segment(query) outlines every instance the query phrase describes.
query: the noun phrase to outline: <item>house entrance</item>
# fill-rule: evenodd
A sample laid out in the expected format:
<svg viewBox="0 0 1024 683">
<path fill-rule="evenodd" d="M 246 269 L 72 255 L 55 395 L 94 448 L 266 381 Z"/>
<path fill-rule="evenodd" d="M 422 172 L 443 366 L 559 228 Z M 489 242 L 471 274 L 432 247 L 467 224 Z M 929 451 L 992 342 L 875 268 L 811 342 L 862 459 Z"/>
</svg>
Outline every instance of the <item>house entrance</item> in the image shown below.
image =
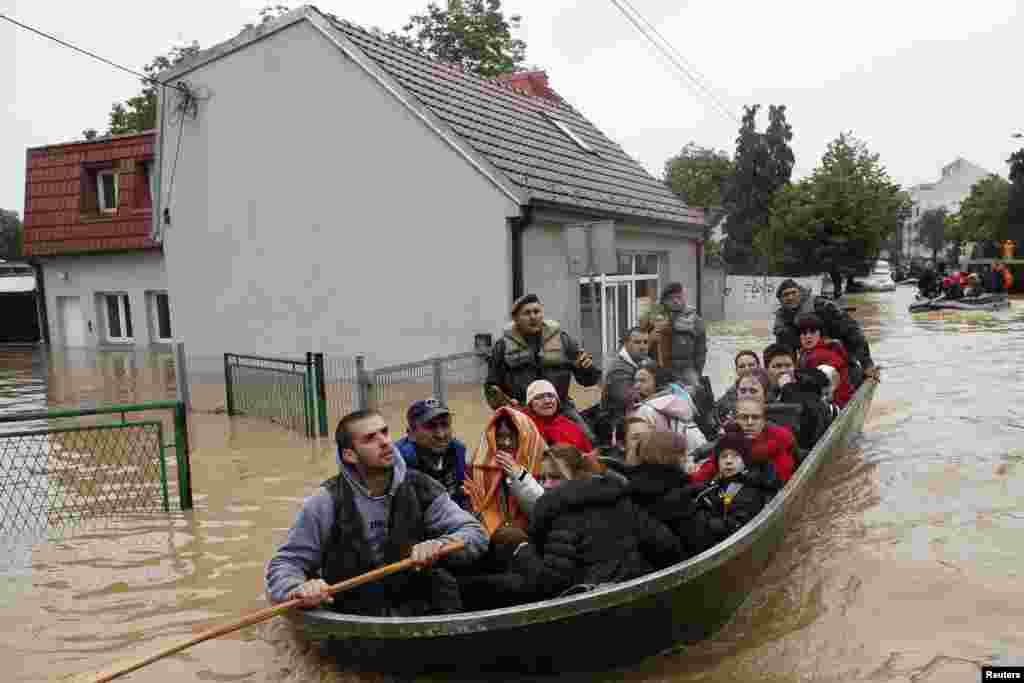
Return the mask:
<svg viewBox="0 0 1024 683">
<path fill-rule="evenodd" d="M 82 314 L 80 297 L 61 296 L 57 298 L 59 317 L 61 325 L 64 347 L 82 347 L 86 346 L 84 319 Z"/>
<path fill-rule="evenodd" d="M 620 273 L 596 275 L 592 278 L 584 277 L 579 279 L 579 290 L 581 333 L 581 342 L 586 350 L 606 361 L 614 357 L 626 332 L 638 323 L 656 301 L 659 288 L 659 258 L 657 254 L 643 254 L 620 252 L 618 256 Z"/>
</svg>

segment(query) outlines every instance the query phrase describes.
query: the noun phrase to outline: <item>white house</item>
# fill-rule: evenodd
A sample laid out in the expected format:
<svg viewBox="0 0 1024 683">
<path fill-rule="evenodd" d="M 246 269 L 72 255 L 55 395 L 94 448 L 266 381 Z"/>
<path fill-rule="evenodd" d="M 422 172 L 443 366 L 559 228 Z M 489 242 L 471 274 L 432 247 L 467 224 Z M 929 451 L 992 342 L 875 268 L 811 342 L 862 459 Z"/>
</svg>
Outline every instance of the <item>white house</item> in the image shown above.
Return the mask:
<svg viewBox="0 0 1024 683">
<path fill-rule="evenodd" d="M 943 167 L 941 177 L 937 182 L 921 184 L 911 187 L 908 191 L 913 201 L 911 215 L 904 226 L 901 248 L 904 258 L 932 258 L 932 250 L 920 242 L 920 217 L 930 209 L 944 208 L 951 214 L 959 211 L 960 203 L 970 194 L 971 186 L 992 173 L 962 158 L 957 159 Z"/>
<path fill-rule="evenodd" d="M 371 363 L 399 362 L 473 349 L 477 334 L 499 335 L 515 296 L 537 292 L 549 313 L 593 351 L 613 351 L 621 335 L 669 281 L 680 280 L 698 302 L 704 213 L 691 209 L 550 88 L 542 71 L 489 80 L 403 48 L 307 6 L 205 51 L 160 77 L 177 88 L 163 89 L 158 151 L 161 180 L 155 237 L 164 248 L 176 336 L 197 356 L 224 353 L 292 354 L 309 350 L 343 354 L 366 353 Z M 583 231 L 566 228 L 596 224 L 594 235 L 604 266 L 593 278 L 584 277 Z"/>
</svg>

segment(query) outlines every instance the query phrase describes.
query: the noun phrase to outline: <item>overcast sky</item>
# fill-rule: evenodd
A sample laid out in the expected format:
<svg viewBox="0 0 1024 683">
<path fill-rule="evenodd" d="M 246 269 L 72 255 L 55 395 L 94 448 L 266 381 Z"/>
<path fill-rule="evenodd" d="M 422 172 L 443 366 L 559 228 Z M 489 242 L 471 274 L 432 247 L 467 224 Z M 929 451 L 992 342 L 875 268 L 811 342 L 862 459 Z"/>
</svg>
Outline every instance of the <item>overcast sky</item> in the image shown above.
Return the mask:
<svg viewBox="0 0 1024 683">
<path fill-rule="evenodd" d="M 634 4 L 712 85 L 720 100 L 738 115 L 743 104 L 785 104 L 793 128 L 798 177 L 815 167 L 828 141 L 846 129 L 865 140 L 897 182 L 907 185 L 937 179 L 942 166 L 959 156 L 1006 176 L 1005 160 L 1017 145 L 1010 134 L 1024 130 L 1024 91 L 1021 69 L 1024 0 L 980 0 L 973 2 L 936 2 L 932 0 L 862 0 L 852 3 L 829 0 L 683 0 L 631 0 Z M 689 141 L 732 151 L 738 125 L 692 88 L 607 0 L 506 0 L 505 12 L 523 15 L 519 36 L 527 42 L 527 62 L 547 69 L 552 87 L 659 177 L 665 160 Z M 24 211 L 25 148 L 76 139 L 89 127 L 105 130 L 111 103 L 137 94 L 140 84 L 132 77 L 0 20 L 0 81 L 6 106 L 0 116 L 0 207 Z M 177 0 L 170 2 L 0 0 L 0 11 L 136 70 L 175 44 L 196 39 L 204 48 L 233 36 L 246 21 L 254 20 L 266 0 Z M 398 28 L 409 15 L 426 7 L 426 0 L 324 1 L 318 7 L 368 27 Z"/>
</svg>

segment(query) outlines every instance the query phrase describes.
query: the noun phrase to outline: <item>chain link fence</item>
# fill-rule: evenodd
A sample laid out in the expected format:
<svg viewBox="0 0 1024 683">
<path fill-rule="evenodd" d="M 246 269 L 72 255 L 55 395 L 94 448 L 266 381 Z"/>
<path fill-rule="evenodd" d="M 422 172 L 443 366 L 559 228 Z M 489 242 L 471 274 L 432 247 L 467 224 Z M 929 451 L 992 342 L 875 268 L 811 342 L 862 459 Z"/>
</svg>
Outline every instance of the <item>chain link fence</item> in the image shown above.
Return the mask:
<svg viewBox="0 0 1024 683">
<path fill-rule="evenodd" d="M 182 402 L 153 403 L 75 410 L 54 410 L 43 412 L 0 415 L 0 524 L 0 538 L 35 536 L 55 530 L 62 530 L 79 521 L 130 512 L 170 511 L 173 493 L 182 509 L 192 508 L 186 415 Z M 126 420 L 127 414 L 165 413 L 170 411 L 174 443 L 165 443 L 164 421 L 158 419 Z M 95 424 L 80 424 L 93 418 L 120 414 L 120 421 Z M 169 461 L 166 449 L 173 449 L 175 457 Z"/>
</svg>

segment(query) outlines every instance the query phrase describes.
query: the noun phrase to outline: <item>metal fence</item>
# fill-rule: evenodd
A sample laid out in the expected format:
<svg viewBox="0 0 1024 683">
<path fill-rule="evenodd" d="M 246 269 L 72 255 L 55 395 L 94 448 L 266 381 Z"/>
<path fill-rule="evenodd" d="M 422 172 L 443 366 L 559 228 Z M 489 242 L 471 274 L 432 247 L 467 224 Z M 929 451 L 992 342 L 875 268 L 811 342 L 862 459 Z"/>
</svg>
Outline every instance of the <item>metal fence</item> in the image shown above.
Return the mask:
<svg viewBox="0 0 1024 683">
<path fill-rule="evenodd" d="M 266 418 L 311 437 L 318 433 L 324 436 L 327 432 L 326 394 L 324 385 L 323 354 L 307 353 L 304 360 L 224 353 L 224 370 L 226 397 L 226 411 L 228 415 L 252 415 Z"/>
<path fill-rule="evenodd" d="M 481 388 L 486 376 L 486 356 L 476 352 L 468 352 L 377 368 L 368 368 L 364 356 L 325 356 L 320 353 L 306 353 L 306 360 L 223 354 L 228 415 L 248 414 L 265 417 L 309 436 L 329 434 L 329 425 L 335 425 L 345 413 L 372 406 L 382 413 L 392 425 L 405 425 L 405 411 L 412 402 L 433 396 L 447 403 L 454 401 L 462 405 L 485 408 Z"/>
<path fill-rule="evenodd" d="M 76 521 L 119 513 L 170 510 L 172 490 L 177 494 L 179 507 L 184 510 L 192 507 L 191 477 L 188 453 L 188 437 L 185 405 L 181 402 L 162 401 L 149 403 L 68 410 L 56 410 L 0 415 L 0 424 L 13 426 L 13 430 L 0 432 L 0 537 L 63 527 Z M 165 419 L 175 440 L 166 444 L 164 437 L 165 420 L 159 419 L 128 419 L 128 414 L 154 413 Z M 120 416 L 120 421 L 81 425 L 82 418 Z M 170 462 L 166 450 L 172 448 L 175 456 Z M 170 471 L 173 467 L 176 474 L 173 486 Z"/>
</svg>

